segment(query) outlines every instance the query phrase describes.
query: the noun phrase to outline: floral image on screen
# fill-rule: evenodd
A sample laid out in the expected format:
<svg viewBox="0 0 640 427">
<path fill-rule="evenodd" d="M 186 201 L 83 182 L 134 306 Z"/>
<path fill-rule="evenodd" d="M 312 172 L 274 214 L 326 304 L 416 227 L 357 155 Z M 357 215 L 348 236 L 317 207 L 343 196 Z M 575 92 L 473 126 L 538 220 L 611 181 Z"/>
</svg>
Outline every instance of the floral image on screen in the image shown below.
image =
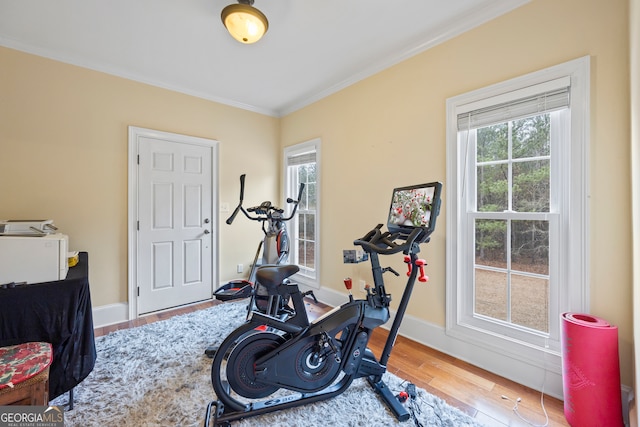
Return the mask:
<svg viewBox="0 0 640 427">
<path fill-rule="evenodd" d="M 428 187 L 426 188 L 418 188 L 394 192 L 389 219 L 389 223 L 402 226 L 428 226 L 430 221 L 432 204 L 435 187 Z"/>
</svg>

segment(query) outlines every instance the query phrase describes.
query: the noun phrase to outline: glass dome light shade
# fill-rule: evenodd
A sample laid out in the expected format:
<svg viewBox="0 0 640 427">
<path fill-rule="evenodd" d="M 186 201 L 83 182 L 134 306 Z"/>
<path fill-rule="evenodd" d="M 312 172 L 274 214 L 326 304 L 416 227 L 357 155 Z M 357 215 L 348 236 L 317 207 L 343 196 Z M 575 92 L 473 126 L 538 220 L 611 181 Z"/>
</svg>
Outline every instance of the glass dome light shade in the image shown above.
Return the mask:
<svg viewBox="0 0 640 427">
<path fill-rule="evenodd" d="M 265 15 L 257 9 L 247 4 L 234 4 L 226 6 L 222 11 L 221 16 L 223 23 L 233 38 L 242 43 L 249 44 L 256 42 L 265 34 L 268 29 L 268 21 Z"/>
</svg>

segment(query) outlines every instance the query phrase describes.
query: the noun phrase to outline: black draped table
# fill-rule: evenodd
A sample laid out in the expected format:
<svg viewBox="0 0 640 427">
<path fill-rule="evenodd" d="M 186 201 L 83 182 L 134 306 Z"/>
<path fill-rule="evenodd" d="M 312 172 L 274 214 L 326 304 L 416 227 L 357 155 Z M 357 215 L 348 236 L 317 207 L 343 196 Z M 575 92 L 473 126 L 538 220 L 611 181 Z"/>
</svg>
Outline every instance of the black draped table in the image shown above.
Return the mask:
<svg viewBox="0 0 640 427">
<path fill-rule="evenodd" d="M 70 268 L 65 280 L 38 283 L 7 288 L 0 288 L 0 347 L 34 341 L 43 341 L 53 344 L 53 361 L 50 367 L 49 386 L 49 400 L 71 390 L 87 377 L 94 367 L 96 355 L 88 274 L 88 254 L 80 251 L 78 264 Z"/>
</svg>

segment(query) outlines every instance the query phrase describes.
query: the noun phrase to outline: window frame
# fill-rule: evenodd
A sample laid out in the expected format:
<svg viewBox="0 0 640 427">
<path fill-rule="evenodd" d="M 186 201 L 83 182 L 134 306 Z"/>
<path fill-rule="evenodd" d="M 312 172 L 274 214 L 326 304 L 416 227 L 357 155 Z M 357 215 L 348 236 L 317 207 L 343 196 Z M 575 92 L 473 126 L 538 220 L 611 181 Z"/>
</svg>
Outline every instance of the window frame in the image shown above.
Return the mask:
<svg viewBox="0 0 640 427">
<path fill-rule="evenodd" d="M 557 282 L 550 286 L 550 312 L 560 313 L 568 311 L 587 312 L 589 305 L 589 264 L 588 211 L 589 105 L 590 72 L 588 56 L 451 98 L 447 102 L 447 248 L 446 331 L 447 335 L 519 360 L 543 366 L 544 354 L 560 355 L 559 316 L 550 315 L 548 334 L 514 328 L 505 335 L 505 329 L 473 316 L 473 297 L 470 293 L 469 261 L 474 257 L 474 229 L 466 219 L 466 206 L 475 206 L 475 191 L 467 191 L 463 200 L 464 188 L 471 181 L 464 176 L 473 168 L 469 164 L 475 154 L 466 152 L 458 126 L 458 114 L 482 106 L 493 105 L 510 100 L 534 87 L 557 79 L 568 78 L 570 82 L 569 111 L 564 119 L 568 122 L 552 124 L 571 130 L 564 136 L 568 143 L 558 146 L 551 154 L 552 161 L 560 162 L 551 167 L 551 172 L 566 189 L 551 198 L 550 232 L 556 233 L 563 248 L 559 253 L 550 253 L 550 268 L 549 275 Z M 554 220 L 553 211 L 561 213 Z"/>
<path fill-rule="evenodd" d="M 290 169 L 288 163 L 288 158 L 298 155 L 311 152 L 315 152 L 316 173 L 316 197 L 315 218 L 314 241 L 315 242 L 313 275 L 306 274 L 307 269 L 302 268 L 294 277 L 297 282 L 310 287 L 318 289 L 320 285 L 320 194 L 320 148 L 321 142 L 319 138 L 300 143 L 284 148 L 283 153 L 283 179 L 284 199 L 289 197 L 296 198 L 298 193 L 299 187 L 298 182 L 293 182 Z M 298 215 L 300 212 L 300 207 L 295 217 L 286 223 L 290 239 L 290 247 L 289 264 L 298 264 Z M 290 214 L 291 210 L 288 211 L 286 215 Z M 302 197 L 306 196 L 306 190 Z"/>
</svg>

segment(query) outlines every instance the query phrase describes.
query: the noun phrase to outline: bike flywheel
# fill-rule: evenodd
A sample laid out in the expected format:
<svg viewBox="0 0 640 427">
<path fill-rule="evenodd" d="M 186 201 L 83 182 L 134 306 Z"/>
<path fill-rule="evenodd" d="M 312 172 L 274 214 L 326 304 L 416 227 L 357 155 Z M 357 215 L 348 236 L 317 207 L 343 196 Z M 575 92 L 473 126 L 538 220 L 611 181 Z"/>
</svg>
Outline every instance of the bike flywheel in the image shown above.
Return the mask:
<svg viewBox="0 0 640 427">
<path fill-rule="evenodd" d="M 248 336 L 238 343 L 231 351 L 227 360 L 227 380 L 232 390 L 239 395 L 248 398 L 253 399 L 262 398 L 274 393 L 280 388 L 274 385 L 262 383 L 256 379 L 254 367 L 257 359 L 278 347 L 283 341 L 282 337 L 274 333 L 266 332 L 260 332 Z"/>
</svg>

